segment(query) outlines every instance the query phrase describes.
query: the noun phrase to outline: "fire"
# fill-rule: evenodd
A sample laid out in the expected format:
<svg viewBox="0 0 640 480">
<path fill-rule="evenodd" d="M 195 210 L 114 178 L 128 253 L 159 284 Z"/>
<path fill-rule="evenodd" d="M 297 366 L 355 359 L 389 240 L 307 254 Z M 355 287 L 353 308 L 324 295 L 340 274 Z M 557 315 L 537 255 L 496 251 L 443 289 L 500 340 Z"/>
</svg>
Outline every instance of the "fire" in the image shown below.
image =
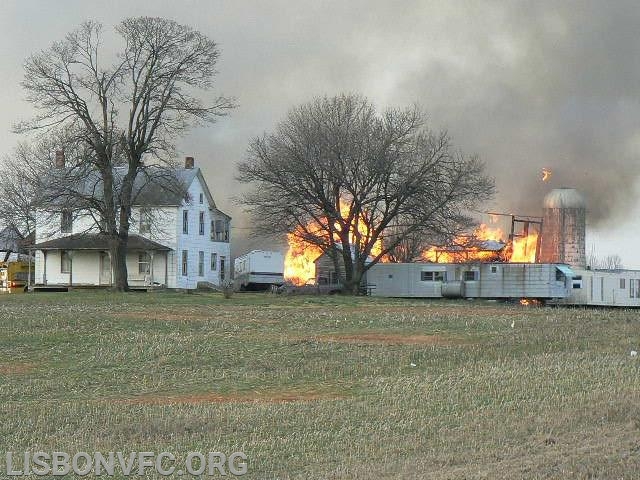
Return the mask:
<svg viewBox="0 0 640 480">
<path fill-rule="evenodd" d="M 539 234 L 534 232 L 524 236 L 515 236 L 511 242 L 505 240 L 504 232 L 499 228 L 493 228 L 482 223 L 470 236 L 463 236 L 456 238 L 448 247 L 432 247 L 422 252 L 422 259 L 429 262 L 446 263 L 461 263 L 475 261 L 490 262 L 535 263 Z"/>
<path fill-rule="evenodd" d="M 509 262 L 535 263 L 538 240 L 538 233 L 532 233 L 525 237 L 519 237 L 514 239 L 511 246 L 511 254 L 509 258 Z"/>
<path fill-rule="evenodd" d="M 546 182 L 547 181 L 549 180 L 552 174 L 552 171 L 546 167 L 542 169 L 542 181 Z"/>
<path fill-rule="evenodd" d="M 285 257 L 285 262 L 284 275 L 285 279 L 297 285 L 302 285 L 315 278 L 315 260 L 324 252 L 319 246 L 304 240 L 304 228 L 298 227 L 296 231 L 287 235 L 288 246 L 288 250 Z M 320 226 L 310 222 L 305 229 L 312 234 L 321 236 L 326 234 Z M 357 223 L 357 230 L 361 236 L 368 236 L 368 227 L 365 221 L 362 220 Z M 348 218 L 350 206 L 345 201 L 340 201 L 340 214 L 342 218 Z M 382 242 L 380 238 L 372 248 L 371 255 L 378 256 L 382 250 Z M 353 244 L 357 243 L 355 231 L 351 231 L 350 237 Z M 334 240 L 340 245 L 339 234 L 336 232 Z M 336 229 L 339 233 L 339 225 L 336 223 Z"/>
<path fill-rule="evenodd" d="M 295 234 L 289 233 L 287 237 L 289 247 L 285 257 L 284 278 L 297 285 L 304 285 L 306 282 L 315 277 L 315 266 L 314 261 L 322 254 L 322 250 L 317 246 L 313 244 L 305 242 Z"/>
<path fill-rule="evenodd" d="M 540 300 L 534 299 L 523 298 L 519 300 L 520 305 L 527 306 L 542 306 L 543 304 Z"/>
</svg>

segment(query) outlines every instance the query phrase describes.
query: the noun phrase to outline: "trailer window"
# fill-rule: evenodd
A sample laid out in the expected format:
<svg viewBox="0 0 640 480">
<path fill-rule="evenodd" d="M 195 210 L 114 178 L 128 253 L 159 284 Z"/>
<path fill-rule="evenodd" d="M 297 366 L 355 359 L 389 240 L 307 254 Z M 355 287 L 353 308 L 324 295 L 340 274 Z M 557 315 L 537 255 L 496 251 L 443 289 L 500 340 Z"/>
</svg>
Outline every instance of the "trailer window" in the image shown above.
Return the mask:
<svg viewBox="0 0 640 480">
<path fill-rule="evenodd" d="M 494 274 L 498 272 L 498 267 L 494 265 L 495 266 L 491 266 L 490 271 L 491 273 L 495 273 Z"/>
<path fill-rule="evenodd" d="M 422 271 L 421 274 L 421 281 L 445 281 L 446 276 L 446 272 L 440 271 Z"/>
<path fill-rule="evenodd" d="M 463 277 L 465 281 L 473 281 L 477 280 L 477 272 L 475 271 L 465 271 L 464 273 L 464 277 Z"/>
<path fill-rule="evenodd" d="M 575 289 L 581 289 L 582 287 L 582 278 L 581 276 L 577 276 L 572 278 L 572 288 Z"/>
<path fill-rule="evenodd" d="M 640 298 L 640 279 L 636 279 L 635 281 L 636 283 L 636 287 L 635 296 L 636 298 Z"/>
<path fill-rule="evenodd" d="M 635 283 L 634 279 L 630 279 L 629 284 L 629 296 L 630 298 L 634 298 L 635 296 Z"/>
<path fill-rule="evenodd" d="M 625 280 L 627 279 L 621 278 L 620 281 L 620 287 L 618 288 L 623 289 L 625 289 L 626 288 L 625 283 L 626 283 Z"/>
</svg>

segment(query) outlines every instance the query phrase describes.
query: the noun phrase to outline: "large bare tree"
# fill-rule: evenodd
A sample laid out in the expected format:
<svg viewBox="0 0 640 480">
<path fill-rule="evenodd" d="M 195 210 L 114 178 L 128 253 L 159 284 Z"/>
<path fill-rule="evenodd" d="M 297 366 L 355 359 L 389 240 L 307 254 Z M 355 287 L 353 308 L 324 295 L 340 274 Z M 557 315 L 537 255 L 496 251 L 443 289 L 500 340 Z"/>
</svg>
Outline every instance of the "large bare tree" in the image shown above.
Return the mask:
<svg viewBox="0 0 640 480">
<path fill-rule="evenodd" d="M 357 95 L 342 95 L 329 98 L 320 98 L 291 110 L 287 118 L 278 125 L 275 132 L 255 139 L 251 142 L 247 159 L 239 164 L 239 180 L 255 187 L 241 199 L 253 216 L 256 233 L 271 234 L 293 233 L 304 241 L 317 246 L 334 257 L 335 265 L 344 264 L 347 291 L 357 292 L 363 276 L 370 267 L 398 249 L 403 243 L 423 235 L 440 237 L 455 234 L 473 223 L 468 213 L 494 194 L 494 182 L 485 174 L 483 164 L 475 157 L 467 157 L 454 150 L 446 133 L 435 134 L 426 127 L 424 115 L 418 108 L 392 109 L 379 113 L 367 99 Z"/>
<path fill-rule="evenodd" d="M 163 18 L 139 17 L 126 19 L 115 28 L 123 41 L 122 47 L 111 60 L 103 41 L 102 26 L 95 22 L 86 22 L 60 42 L 55 42 L 49 49 L 33 55 L 26 60 L 23 84 L 28 99 L 40 112 L 30 121 L 21 123 L 15 128 L 20 132 L 64 130 L 69 143 L 80 148 L 84 156 L 76 166 L 76 172 L 85 167 L 98 174 L 104 232 L 109 236 L 116 289 L 127 290 L 126 253 L 136 178 L 151 164 L 158 166 L 166 163 L 175 155 L 175 140 L 194 125 L 213 121 L 233 106 L 232 100 L 222 97 L 212 98 L 205 102 L 199 93 L 212 88 L 219 51 L 215 42 L 189 27 Z M 120 167 L 121 175 L 115 174 L 115 167 Z"/>
</svg>

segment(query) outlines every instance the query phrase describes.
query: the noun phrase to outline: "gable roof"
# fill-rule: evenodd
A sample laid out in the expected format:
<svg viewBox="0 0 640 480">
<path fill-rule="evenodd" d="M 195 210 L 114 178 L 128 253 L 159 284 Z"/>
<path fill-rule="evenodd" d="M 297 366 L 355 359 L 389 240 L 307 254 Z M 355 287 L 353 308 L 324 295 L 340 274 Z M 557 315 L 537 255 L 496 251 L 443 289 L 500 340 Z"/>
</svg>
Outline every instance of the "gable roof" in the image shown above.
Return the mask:
<svg viewBox="0 0 640 480">
<path fill-rule="evenodd" d="M 154 166 L 147 166 L 136 176 L 133 189 L 133 207 L 147 206 L 151 207 L 174 206 L 181 206 L 188 191 L 196 178 L 200 183 L 204 194 L 211 208 L 230 218 L 218 209 L 200 168 L 185 168 L 171 169 Z M 51 189 L 55 196 L 57 181 L 69 181 L 76 184 L 69 188 L 70 195 L 60 195 L 60 203 L 65 203 L 65 198 L 70 198 L 77 193 L 83 196 L 95 198 L 99 200 L 103 197 L 102 177 L 94 168 L 87 171 L 76 170 L 72 168 L 53 169 L 50 173 L 49 181 Z M 113 171 L 116 190 L 119 190 L 127 171 L 127 167 L 114 167 Z"/>
</svg>

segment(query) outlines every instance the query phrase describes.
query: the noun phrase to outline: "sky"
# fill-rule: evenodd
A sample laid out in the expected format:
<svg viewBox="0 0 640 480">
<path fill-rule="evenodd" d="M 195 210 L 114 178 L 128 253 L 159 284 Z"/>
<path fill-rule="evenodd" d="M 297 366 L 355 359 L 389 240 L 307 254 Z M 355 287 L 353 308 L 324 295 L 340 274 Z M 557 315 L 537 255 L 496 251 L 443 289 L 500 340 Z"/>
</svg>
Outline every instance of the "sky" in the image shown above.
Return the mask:
<svg viewBox="0 0 640 480">
<path fill-rule="evenodd" d="M 11 132 L 13 124 L 34 114 L 20 85 L 27 56 L 47 48 L 87 19 L 100 21 L 109 32 L 125 17 L 146 15 L 169 18 L 197 29 L 217 42 L 221 51 L 212 98 L 219 94 L 237 98 L 238 107 L 215 124 L 195 129 L 177 143 L 182 156 L 193 156 L 203 171 L 219 207 L 234 217 L 235 251 L 266 246 L 258 239 L 247 240 L 250 226 L 241 208 L 233 200 L 242 187 L 234 180 L 236 163 L 244 158 L 250 139 L 273 130 L 292 107 L 322 95 L 363 93 L 380 109 L 418 104 L 426 111 L 432 130 L 447 130 L 460 152 L 478 155 L 486 164 L 488 173 L 495 177 L 498 194 L 485 209 L 539 216 L 544 195 L 554 187 L 575 187 L 583 193 L 588 203 L 587 250 L 601 257 L 619 254 L 626 268 L 640 268 L 640 249 L 635 248 L 640 232 L 640 44 L 637 40 L 640 11 L 635 1 L 431 1 L 427 0 L 381 1 L 225 1 L 207 0 L 161 1 L 3 0 L 0 15 L 0 157 L 8 159 L 22 137 Z M 542 167 L 553 169 L 550 182 L 541 182 Z"/>
</svg>

